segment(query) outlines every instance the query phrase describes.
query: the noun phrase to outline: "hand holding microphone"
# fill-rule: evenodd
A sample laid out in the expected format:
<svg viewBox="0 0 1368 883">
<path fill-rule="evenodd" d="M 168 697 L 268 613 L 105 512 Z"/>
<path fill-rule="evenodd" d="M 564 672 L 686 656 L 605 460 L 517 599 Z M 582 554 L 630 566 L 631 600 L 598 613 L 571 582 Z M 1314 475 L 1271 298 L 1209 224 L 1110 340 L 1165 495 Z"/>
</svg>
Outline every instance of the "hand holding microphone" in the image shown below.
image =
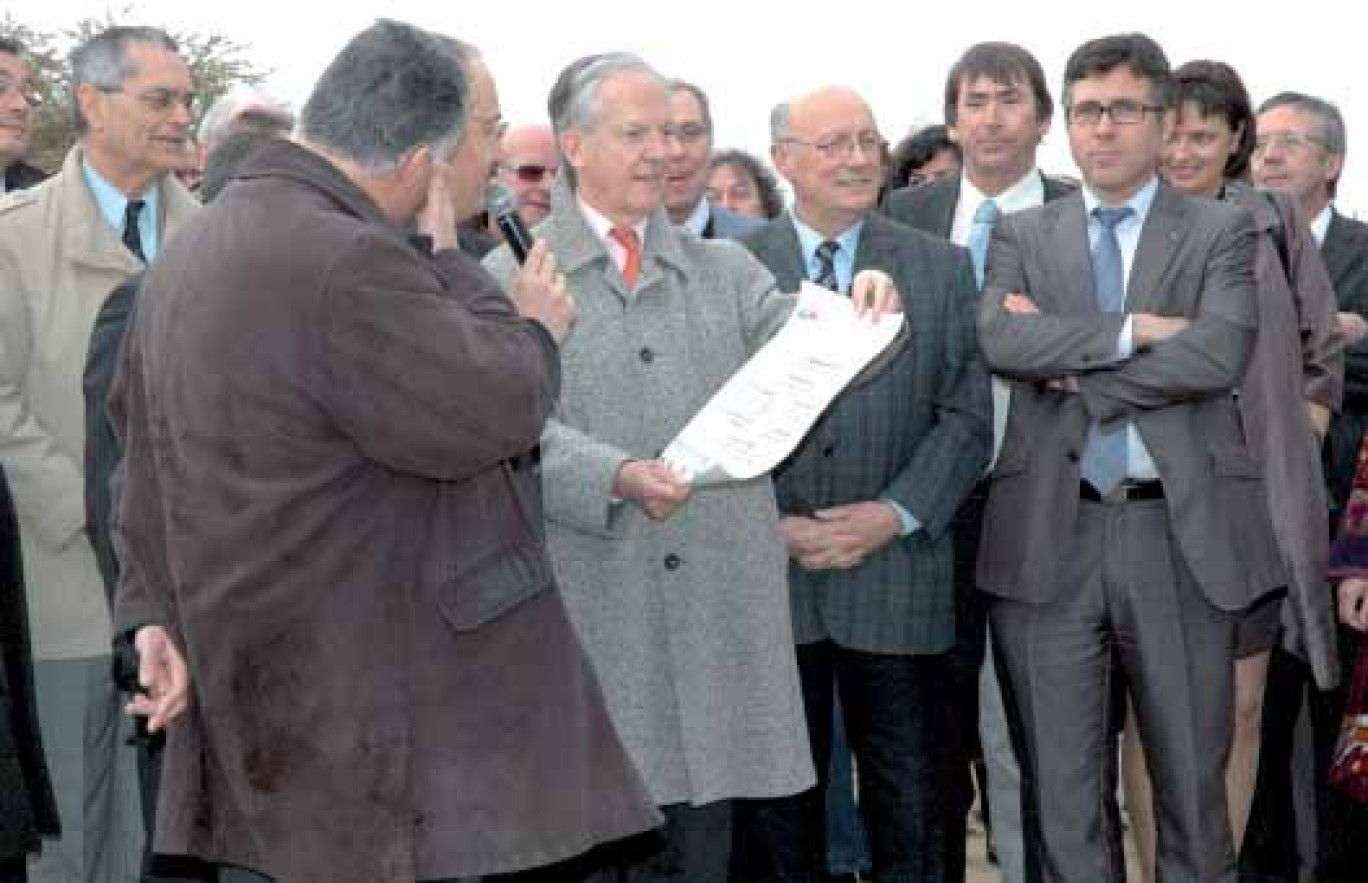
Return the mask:
<svg viewBox="0 0 1368 883">
<path fill-rule="evenodd" d="M 536 241 L 516 211 L 516 200 L 506 187 L 492 180 L 486 188 L 486 208 L 504 234 L 506 241 L 521 265 L 510 281 L 508 293 L 521 315 L 540 322 L 559 344 L 567 335 L 576 315 L 575 303 L 567 290 L 564 276 L 557 271 L 556 259 L 545 243 Z"/>
</svg>

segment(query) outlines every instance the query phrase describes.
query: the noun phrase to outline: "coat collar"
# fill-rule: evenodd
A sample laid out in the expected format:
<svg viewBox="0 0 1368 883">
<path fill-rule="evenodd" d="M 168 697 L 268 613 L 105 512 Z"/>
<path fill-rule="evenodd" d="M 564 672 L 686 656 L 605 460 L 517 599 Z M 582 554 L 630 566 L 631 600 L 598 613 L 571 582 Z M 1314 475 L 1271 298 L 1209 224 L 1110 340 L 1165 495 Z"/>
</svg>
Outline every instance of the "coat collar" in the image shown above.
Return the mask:
<svg viewBox="0 0 1368 883">
<path fill-rule="evenodd" d="M 384 213 L 377 203 L 336 166 L 318 153 L 291 141 L 284 139 L 265 145 L 253 152 L 234 176 L 234 180 L 249 180 L 261 178 L 283 178 L 302 183 L 323 193 L 346 212 L 365 221 L 393 229 L 395 225 Z"/>
<path fill-rule="evenodd" d="M 580 208 L 577 194 L 570 187 L 566 176 L 558 176 L 551 195 L 551 212 L 534 233 L 555 243 L 557 261 L 563 272 L 570 275 L 597 261 L 601 263 L 605 284 L 623 298 L 628 299 L 662 281 L 666 270 L 672 270 L 687 278 L 690 274 L 690 264 L 683 247 L 682 237 L 693 235 L 680 232 L 670 223 L 663 206 L 657 206 L 648 219 L 642 256 L 641 275 L 635 292 L 627 292 L 601 241 L 588 224 Z"/>
<path fill-rule="evenodd" d="M 60 209 L 63 220 L 63 251 L 73 262 L 91 267 L 114 270 L 130 275 L 143 269 L 144 265 L 124 246 L 120 235 L 105 222 L 86 183 L 83 170 L 84 154 L 82 146 L 78 144 L 67 153 L 61 172 Z M 158 182 L 158 198 L 160 205 L 159 229 L 165 242 L 167 236 L 187 220 L 199 207 L 199 202 L 169 173 Z"/>
</svg>

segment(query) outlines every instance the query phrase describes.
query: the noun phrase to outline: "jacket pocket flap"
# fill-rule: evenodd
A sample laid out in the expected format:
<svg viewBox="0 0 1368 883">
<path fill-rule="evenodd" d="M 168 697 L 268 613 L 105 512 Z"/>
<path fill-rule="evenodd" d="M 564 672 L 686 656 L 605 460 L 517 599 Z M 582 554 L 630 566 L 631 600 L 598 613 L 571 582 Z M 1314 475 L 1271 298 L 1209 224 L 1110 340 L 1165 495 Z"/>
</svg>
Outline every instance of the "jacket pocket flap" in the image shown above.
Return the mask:
<svg viewBox="0 0 1368 883">
<path fill-rule="evenodd" d="M 468 631 L 488 623 L 551 585 L 553 581 L 551 566 L 543 550 L 539 546 L 521 545 L 502 549 L 480 561 L 461 573 L 450 575 L 438 588 L 438 603 L 444 617 L 452 628 L 458 631 Z"/>
</svg>

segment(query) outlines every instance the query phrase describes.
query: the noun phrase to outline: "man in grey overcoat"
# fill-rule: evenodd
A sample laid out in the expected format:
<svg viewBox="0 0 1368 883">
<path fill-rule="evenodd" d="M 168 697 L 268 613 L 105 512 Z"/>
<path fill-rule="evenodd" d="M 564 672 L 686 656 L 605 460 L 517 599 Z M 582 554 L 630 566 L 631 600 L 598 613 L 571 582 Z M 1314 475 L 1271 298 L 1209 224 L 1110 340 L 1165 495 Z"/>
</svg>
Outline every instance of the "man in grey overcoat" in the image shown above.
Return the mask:
<svg viewBox="0 0 1368 883">
<path fill-rule="evenodd" d="M 662 841 L 608 855 L 589 868 L 563 869 L 557 881 L 597 879 L 724 881 L 729 860 L 730 800 L 792 795 L 814 784 L 795 661 L 786 582 L 786 555 L 770 478 L 695 491 L 656 457 L 710 397 L 789 316 L 794 300 L 777 292 L 773 276 L 745 250 L 730 242 L 702 240 L 671 225 L 661 205 L 668 110 L 666 82 L 634 56 L 615 54 L 578 60 L 563 72 L 551 94 L 550 110 L 563 160 L 548 219 L 534 232 L 554 253 L 581 312 L 562 348 L 562 387 L 557 411 L 542 438 L 547 543 L 573 618 L 603 684 L 612 718 L 667 821 Z M 871 273 L 855 280 L 856 301 L 878 307 L 895 299 L 886 276 Z M 508 278 L 516 266 L 506 248 L 485 259 L 496 277 Z"/>
</svg>

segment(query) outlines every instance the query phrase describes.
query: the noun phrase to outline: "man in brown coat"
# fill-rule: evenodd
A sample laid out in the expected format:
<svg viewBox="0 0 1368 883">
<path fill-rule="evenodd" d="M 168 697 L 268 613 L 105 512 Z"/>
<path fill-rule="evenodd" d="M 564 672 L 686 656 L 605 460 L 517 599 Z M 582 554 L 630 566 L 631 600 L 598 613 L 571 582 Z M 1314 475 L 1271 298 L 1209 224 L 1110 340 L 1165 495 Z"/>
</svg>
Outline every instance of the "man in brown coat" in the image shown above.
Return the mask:
<svg viewBox="0 0 1368 883">
<path fill-rule="evenodd" d="M 405 25 L 383 20 L 354 38 L 324 73 L 302 112 L 296 140 L 261 148 L 217 201 L 171 243 L 147 276 L 110 405 L 125 450 L 124 485 L 114 518 L 124 565 L 115 612 L 119 628 L 135 630 L 147 694 L 132 703 L 154 731 L 170 723 L 157 822 L 157 850 L 247 867 L 288 883 L 400 883 L 494 874 L 549 863 L 655 824 L 658 818 L 607 717 L 597 683 L 575 636 L 507 461 L 535 446 L 559 387 L 557 343 L 569 328 L 574 309 L 544 245 L 510 283 L 511 302 L 482 270 L 456 250 L 455 221 L 477 206 L 493 155 L 500 117 L 493 83 L 473 49 Z M 399 231 L 416 215 L 433 253 L 415 248 Z"/>
</svg>

